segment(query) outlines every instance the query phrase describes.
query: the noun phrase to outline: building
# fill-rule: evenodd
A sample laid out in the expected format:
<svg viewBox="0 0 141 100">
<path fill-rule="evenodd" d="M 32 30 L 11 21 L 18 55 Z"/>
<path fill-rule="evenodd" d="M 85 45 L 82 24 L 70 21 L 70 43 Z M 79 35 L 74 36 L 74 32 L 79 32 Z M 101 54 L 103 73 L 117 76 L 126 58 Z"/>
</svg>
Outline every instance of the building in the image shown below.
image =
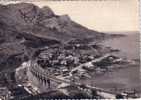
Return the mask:
<svg viewBox="0 0 141 100">
<path fill-rule="evenodd" d="M 10 91 L 7 89 L 9 88 L 4 87 L 0 87 L 0 100 L 9 100 L 11 92 L 10 94 Z"/>
</svg>

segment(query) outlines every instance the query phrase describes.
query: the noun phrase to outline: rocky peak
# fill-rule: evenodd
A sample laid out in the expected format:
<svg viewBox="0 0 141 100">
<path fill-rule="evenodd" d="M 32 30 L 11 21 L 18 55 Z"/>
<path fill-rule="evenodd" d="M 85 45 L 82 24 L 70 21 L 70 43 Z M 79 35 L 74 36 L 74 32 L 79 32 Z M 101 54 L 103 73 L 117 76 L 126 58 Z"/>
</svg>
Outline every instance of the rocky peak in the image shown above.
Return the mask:
<svg viewBox="0 0 141 100">
<path fill-rule="evenodd" d="M 56 15 L 54 13 L 51 9 L 52 8 L 50 8 L 46 6 L 42 8 L 41 7 L 41 11 L 45 18 L 51 17 Z"/>
<path fill-rule="evenodd" d="M 4 21 L 2 22 L 6 23 L 11 26 L 17 25 L 24 26 L 28 26 L 33 25 L 37 23 L 39 19 L 42 19 L 39 17 L 45 17 L 43 18 L 54 16 L 54 14 L 49 7 L 45 7 L 43 8 L 42 9 L 30 3 L 17 3 L 19 4 L 14 4 L 4 5 L 6 6 L 1 5 L 0 9 L 0 13 L 1 21 Z"/>
</svg>

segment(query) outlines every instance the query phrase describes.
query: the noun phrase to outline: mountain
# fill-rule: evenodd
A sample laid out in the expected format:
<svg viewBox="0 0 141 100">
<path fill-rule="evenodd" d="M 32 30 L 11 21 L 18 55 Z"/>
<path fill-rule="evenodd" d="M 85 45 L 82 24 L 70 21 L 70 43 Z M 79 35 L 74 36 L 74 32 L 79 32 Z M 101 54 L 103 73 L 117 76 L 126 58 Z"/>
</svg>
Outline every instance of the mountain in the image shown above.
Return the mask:
<svg viewBox="0 0 141 100">
<path fill-rule="evenodd" d="M 91 30 L 71 20 L 71 18 L 67 15 L 58 16 L 48 7 L 39 8 L 39 7 L 33 4 L 29 3 L 18 3 L 16 4 L 0 5 L 0 55 L 4 57 L 0 59 L 0 67 L 4 65 L 8 62 L 6 61 L 11 58 L 10 63 L 15 61 L 17 60 L 13 60 L 13 57 L 21 62 L 22 62 L 21 56 L 22 58 L 25 53 L 25 47 L 29 49 L 34 51 L 35 49 L 40 47 L 43 46 L 48 46 L 54 44 L 59 44 L 67 42 L 72 40 L 75 39 L 95 41 L 103 39 L 106 35 L 106 34 Z M 9 68 L 9 64 L 6 64 L 7 66 Z M 30 53 L 32 52 L 31 50 Z M 13 66 L 15 65 L 14 63 Z"/>
<path fill-rule="evenodd" d="M 13 27 L 20 32 L 23 32 L 32 34 L 36 36 L 55 39 L 63 41 L 69 40 L 75 38 L 88 38 L 93 37 L 96 39 L 102 38 L 104 35 L 105 34 L 94 31 L 90 30 L 71 20 L 71 19 L 68 15 L 64 15 L 60 16 L 54 14 L 54 12 L 48 7 L 39 8 L 39 7 L 29 3 L 18 3 L 18 4 L 0 5 L 0 22 L 1 24 L 5 24 L 9 26 Z"/>
</svg>

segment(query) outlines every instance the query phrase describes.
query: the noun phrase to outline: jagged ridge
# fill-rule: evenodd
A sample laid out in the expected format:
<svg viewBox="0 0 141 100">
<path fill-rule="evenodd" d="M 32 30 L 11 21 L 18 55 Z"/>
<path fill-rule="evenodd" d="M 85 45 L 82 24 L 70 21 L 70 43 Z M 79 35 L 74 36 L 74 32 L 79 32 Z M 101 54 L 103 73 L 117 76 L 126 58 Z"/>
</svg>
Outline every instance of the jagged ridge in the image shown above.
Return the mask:
<svg viewBox="0 0 141 100">
<path fill-rule="evenodd" d="M 9 26 L 15 27 L 15 29 L 21 32 L 27 32 L 34 35 L 47 38 L 54 38 L 60 40 L 64 40 L 64 41 L 69 39 L 69 40 L 73 38 L 81 38 L 94 37 L 94 39 L 98 39 L 103 37 L 104 35 L 104 34 L 94 31 L 88 29 L 72 21 L 68 15 L 63 15 L 61 16 L 55 15 L 53 11 L 48 7 L 46 7 L 40 8 L 32 4 L 28 3 L 18 3 L 20 4 L 16 4 L 2 5 L 0 7 L 0 22 L 3 23 L 7 24 Z"/>
</svg>

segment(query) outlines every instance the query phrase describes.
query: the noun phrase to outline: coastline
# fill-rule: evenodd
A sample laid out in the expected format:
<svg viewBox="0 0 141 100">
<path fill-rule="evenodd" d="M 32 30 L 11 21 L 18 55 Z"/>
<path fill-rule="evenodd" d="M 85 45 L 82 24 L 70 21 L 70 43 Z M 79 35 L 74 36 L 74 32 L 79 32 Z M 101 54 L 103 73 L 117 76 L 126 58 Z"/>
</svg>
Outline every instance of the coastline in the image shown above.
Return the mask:
<svg viewBox="0 0 141 100">
<path fill-rule="evenodd" d="M 138 64 L 136 65 L 129 65 L 125 67 L 113 69 L 114 70 L 105 73 L 101 75 L 95 75 L 94 79 L 92 80 L 94 81 L 92 81 L 95 86 L 107 89 L 116 89 L 121 91 L 122 89 L 125 90 L 123 89 L 127 90 L 130 89 L 128 90 L 132 90 L 134 89 L 140 92 L 141 92 L 139 80 L 139 72 L 138 68 L 139 70 L 139 66 Z M 136 72 L 136 76 L 134 73 L 132 72 Z M 137 73 L 138 70 L 138 75 Z M 105 79 L 107 80 L 104 80 Z"/>
</svg>

